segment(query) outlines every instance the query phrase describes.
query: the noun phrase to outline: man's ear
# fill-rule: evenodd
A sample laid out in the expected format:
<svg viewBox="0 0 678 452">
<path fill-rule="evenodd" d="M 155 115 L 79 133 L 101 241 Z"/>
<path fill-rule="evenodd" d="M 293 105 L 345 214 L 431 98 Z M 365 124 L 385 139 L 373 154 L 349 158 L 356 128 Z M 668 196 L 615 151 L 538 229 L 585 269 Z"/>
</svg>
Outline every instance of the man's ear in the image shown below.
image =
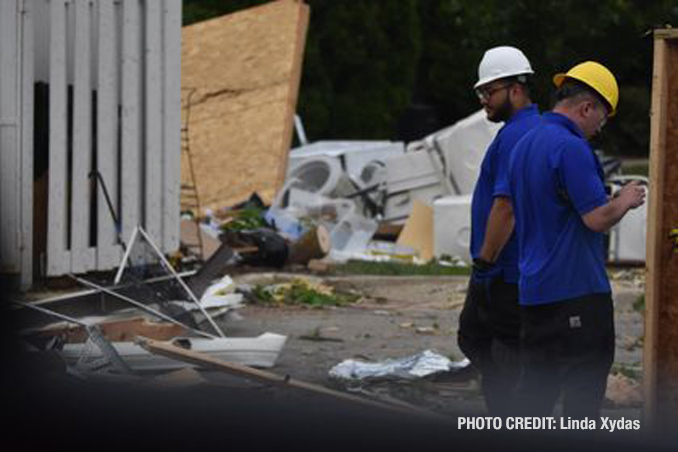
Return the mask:
<svg viewBox="0 0 678 452">
<path fill-rule="evenodd" d="M 582 116 L 583 117 L 588 117 L 590 113 L 590 111 L 594 106 L 591 100 L 583 100 L 579 105 L 579 112 Z"/>
</svg>

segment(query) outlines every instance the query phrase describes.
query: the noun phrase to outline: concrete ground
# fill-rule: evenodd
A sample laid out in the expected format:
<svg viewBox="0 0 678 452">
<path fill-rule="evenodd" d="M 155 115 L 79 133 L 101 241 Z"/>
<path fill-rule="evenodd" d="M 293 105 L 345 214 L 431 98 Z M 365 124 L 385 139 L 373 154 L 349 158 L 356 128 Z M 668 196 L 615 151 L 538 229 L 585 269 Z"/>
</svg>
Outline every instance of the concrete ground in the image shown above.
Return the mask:
<svg viewBox="0 0 678 452">
<path fill-rule="evenodd" d="M 327 374 L 333 366 L 346 359 L 358 359 L 366 361 L 379 361 L 391 358 L 401 358 L 431 349 L 454 360 L 462 360 L 463 356 L 456 343 L 458 317 L 463 305 L 468 277 L 420 277 L 348 276 L 323 278 L 323 282 L 339 290 L 359 293 L 363 296 L 356 304 L 344 307 L 328 307 L 317 309 L 293 307 L 270 307 L 250 304 L 238 311 L 244 319 L 225 323 L 226 334 L 230 336 L 252 336 L 267 331 L 288 335 L 288 340 L 272 372 L 309 382 L 332 387 L 338 386 Z M 612 271 L 617 336 L 614 372 L 637 377 L 641 376 L 643 324 L 642 311 L 638 309 L 638 301 L 645 291 L 639 270 Z M 441 413 L 454 412 L 485 413 L 476 378 L 455 382 L 435 382 L 423 380 L 412 383 L 383 383 L 364 385 L 363 390 L 385 397 L 394 397 Z M 613 417 L 640 418 L 640 401 L 608 402 L 605 406 L 605 414 Z M 236 283 L 266 284 L 292 277 L 284 275 L 258 274 L 236 277 Z"/>
</svg>

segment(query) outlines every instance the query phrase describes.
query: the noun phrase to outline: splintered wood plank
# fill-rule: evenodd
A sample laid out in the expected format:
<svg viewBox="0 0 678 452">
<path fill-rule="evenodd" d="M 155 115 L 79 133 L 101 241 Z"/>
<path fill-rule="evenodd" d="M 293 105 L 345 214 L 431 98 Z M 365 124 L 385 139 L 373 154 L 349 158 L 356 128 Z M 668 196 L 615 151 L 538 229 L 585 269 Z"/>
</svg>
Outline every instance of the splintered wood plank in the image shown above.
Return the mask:
<svg viewBox="0 0 678 452">
<path fill-rule="evenodd" d="M 186 27 L 182 31 L 182 88 L 197 88 L 191 107 L 189 129 L 196 183 L 203 208 L 220 208 L 245 200 L 255 191 L 267 202 L 271 201 L 284 176 L 288 150 L 292 142 L 293 122 L 301 74 L 301 65 L 310 8 L 302 2 L 280 0 Z M 182 182 L 189 183 L 186 159 L 182 163 Z"/>
<path fill-rule="evenodd" d="M 678 320 L 678 253 L 673 252 L 669 232 L 678 226 L 678 156 L 678 32 L 664 30 L 655 34 L 655 48 L 653 74 L 650 149 L 650 184 L 647 233 L 646 282 L 646 313 L 644 359 L 644 373 L 645 416 L 654 424 L 673 425 L 678 419 Z"/>
<path fill-rule="evenodd" d="M 310 383 L 293 379 L 288 376 L 282 376 L 241 364 L 228 362 L 212 357 L 207 354 L 181 348 L 166 342 L 161 342 L 140 336 L 135 340 L 140 346 L 152 353 L 199 366 L 216 370 L 255 381 L 282 386 L 287 386 L 320 395 L 328 396 L 345 401 L 387 410 L 398 411 L 434 418 L 443 419 L 444 417 L 424 409 L 399 401 L 393 400 L 389 403 L 371 400 L 351 394 L 338 391 Z"/>
</svg>

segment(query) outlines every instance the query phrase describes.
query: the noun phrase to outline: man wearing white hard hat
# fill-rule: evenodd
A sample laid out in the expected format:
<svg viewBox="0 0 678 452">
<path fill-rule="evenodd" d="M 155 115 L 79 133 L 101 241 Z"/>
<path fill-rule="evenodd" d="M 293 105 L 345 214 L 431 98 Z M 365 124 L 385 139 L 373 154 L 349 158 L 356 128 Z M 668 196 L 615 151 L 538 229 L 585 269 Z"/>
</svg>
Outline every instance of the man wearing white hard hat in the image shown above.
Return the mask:
<svg viewBox="0 0 678 452">
<path fill-rule="evenodd" d="M 458 344 L 481 375 L 481 386 L 488 411 L 492 414 L 502 416 L 510 414 L 514 403 L 512 398 L 519 374 L 519 351 L 520 317 L 518 302 L 518 253 L 516 239 L 513 231 L 514 221 L 507 176 L 509 159 L 514 146 L 521 137 L 540 122 L 540 116 L 536 105 L 532 104 L 527 81 L 533 71 L 528 60 L 520 50 L 514 47 L 499 46 L 485 52 L 478 69 L 478 80 L 474 88 L 489 120 L 504 123 L 485 154 L 472 200 L 471 223 L 471 255 L 473 259 L 473 269 L 463 310 L 459 319 Z"/>
</svg>

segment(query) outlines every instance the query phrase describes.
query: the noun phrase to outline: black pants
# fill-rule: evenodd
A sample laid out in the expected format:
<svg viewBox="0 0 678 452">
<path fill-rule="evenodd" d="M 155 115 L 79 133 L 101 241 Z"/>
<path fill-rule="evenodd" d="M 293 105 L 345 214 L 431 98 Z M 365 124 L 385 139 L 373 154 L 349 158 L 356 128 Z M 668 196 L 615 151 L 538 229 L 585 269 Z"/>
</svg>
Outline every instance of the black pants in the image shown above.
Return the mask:
<svg viewBox="0 0 678 452">
<path fill-rule="evenodd" d="M 578 419 L 586 418 L 597 419 L 605 393 L 608 374 L 614 359 L 615 338 L 612 295 L 608 293 L 587 296 L 546 305 L 522 308 L 523 348 L 523 377 L 518 392 L 525 415 L 550 416 L 561 391 L 563 396 L 563 415 Z"/>
<path fill-rule="evenodd" d="M 506 283 L 501 278 L 481 279 L 474 276 L 470 280 L 464 307 L 459 317 L 458 345 L 481 375 L 481 388 L 489 414 L 500 416 L 506 416 L 513 413 L 515 391 L 520 372 L 520 357 L 519 353 L 520 337 L 520 310 L 518 304 L 518 291 L 517 284 Z"/>
</svg>

